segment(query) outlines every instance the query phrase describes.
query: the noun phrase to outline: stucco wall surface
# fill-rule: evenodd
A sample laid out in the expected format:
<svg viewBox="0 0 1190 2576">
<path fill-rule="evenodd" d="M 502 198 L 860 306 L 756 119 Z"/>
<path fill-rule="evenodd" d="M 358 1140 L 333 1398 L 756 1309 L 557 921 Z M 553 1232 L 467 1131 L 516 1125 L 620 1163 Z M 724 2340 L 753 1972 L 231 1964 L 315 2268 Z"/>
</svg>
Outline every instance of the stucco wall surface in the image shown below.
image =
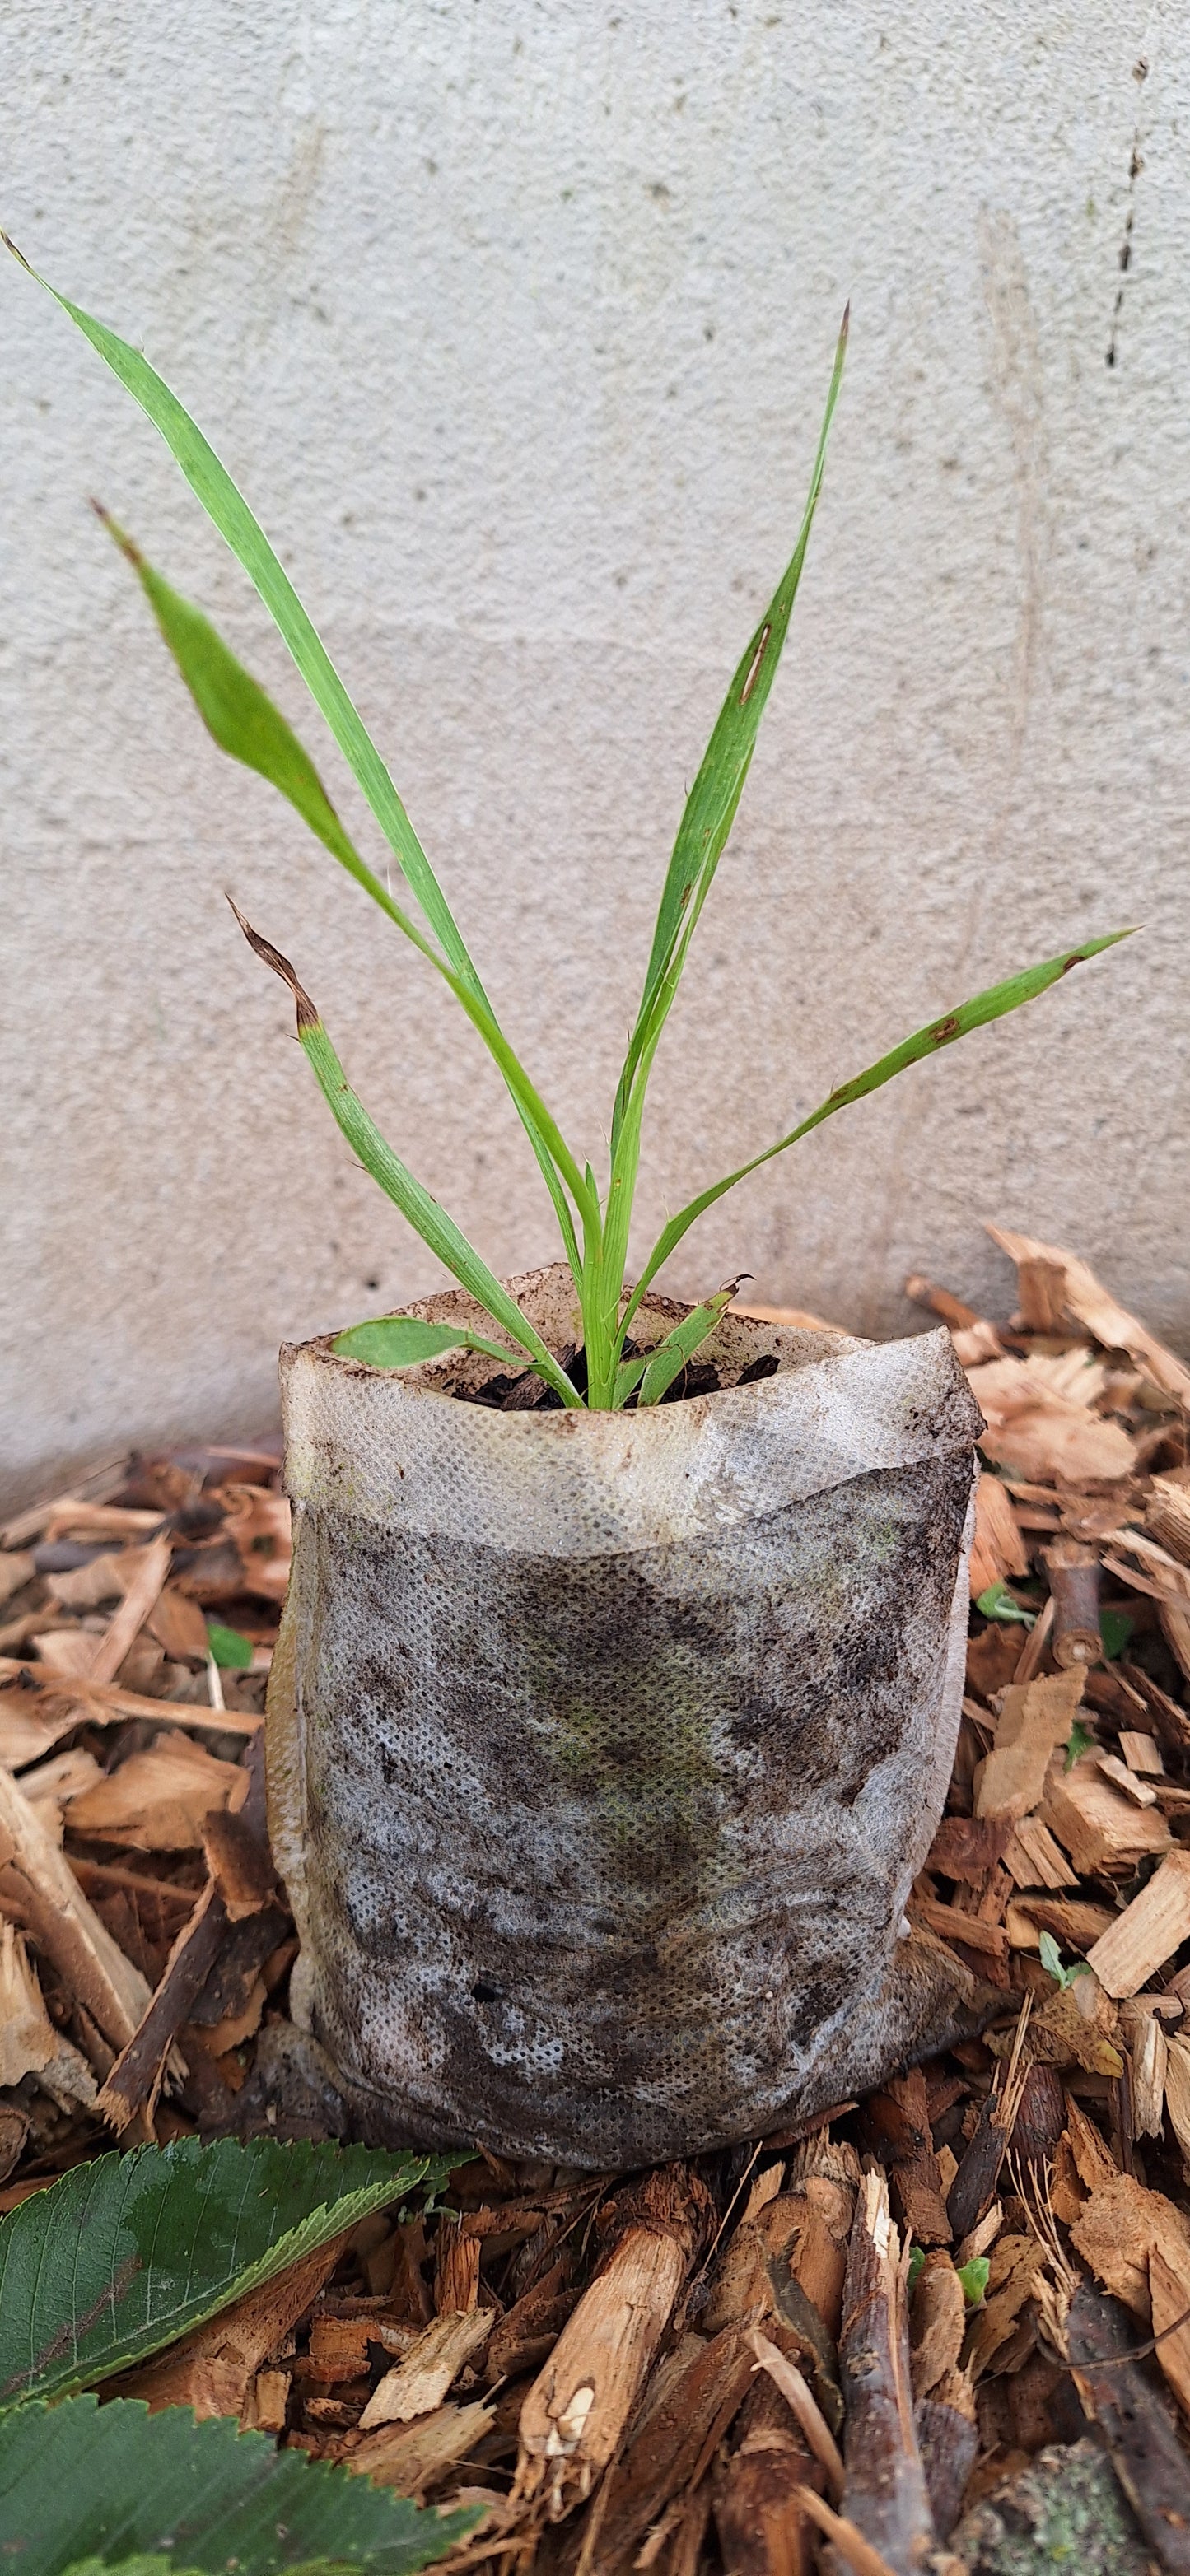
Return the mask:
<svg viewBox="0 0 1190 2576">
<path fill-rule="evenodd" d="M 757 1289 L 881 1334 L 919 1322 L 900 1291 L 911 1266 L 1003 1305 L 1008 1276 L 978 1230 L 983 1215 L 1077 1245 L 1161 1330 L 1190 1343 L 1185 1193 L 1187 673 L 1190 93 L 1185 12 L 1130 0 L 646 0 L 634 9 L 582 0 L 165 0 L 62 11 L 10 0 L 0 32 L 3 221 L 49 278 L 143 345 L 200 419 L 257 508 L 376 734 L 517 1045 L 578 1143 L 597 1162 L 668 848 L 724 685 L 796 531 L 842 302 L 852 296 L 851 353 L 804 587 L 742 810 L 659 1061 L 646 1136 L 638 1251 L 673 1207 L 934 1011 L 1089 932 L 1140 919 L 1146 935 L 844 1117 L 719 1205 L 672 1265 L 678 1292 L 750 1270 Z M 226 764 L 201 730 L 132 581 L 85 505 L 98 493 L 175 584 L 200 599 L 300 729 L 371 858 L 380 840 L 257 600 L 144 420 L 27 276 L 0 274 L 5 507 L 0 520 L 0 833 L 3 841 L 4 1477 L 11 1493 L 140 1435 L 243 1431 L 273 1416 L 275 1345 L 436 1285 L 434 1265 L 347 1155 L 294 1045 L 287 1001 L 239 941 L 223 889 L 294 959 L 381 1125 L 503 1272 L 552 1256 L 550 1209 L 512 1113 L 448 997 L 263 783 Z"/>
</svg>

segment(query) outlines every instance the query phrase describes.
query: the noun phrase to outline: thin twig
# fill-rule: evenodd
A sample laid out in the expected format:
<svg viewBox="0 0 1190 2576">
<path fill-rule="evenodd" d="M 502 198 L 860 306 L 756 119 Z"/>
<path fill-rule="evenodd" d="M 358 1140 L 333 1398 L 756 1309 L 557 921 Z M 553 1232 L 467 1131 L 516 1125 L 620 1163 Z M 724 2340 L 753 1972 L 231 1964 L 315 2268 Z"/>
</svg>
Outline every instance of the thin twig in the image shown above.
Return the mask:
<svg viewBox="0 0 1190 2576">
<path fill-rule="evenodd" d="M 844 2463 L 833 2436 L 807 2382 L 795 2364 L 758 2329 L 753 2329 L 746 2338 L 756 2357 L 756 2369 L 763 2368 L 789 2404 L 811 2449 L 826 2472 L 835 2506 L 841 2502 L 845 2486 Z"/>
</svg>

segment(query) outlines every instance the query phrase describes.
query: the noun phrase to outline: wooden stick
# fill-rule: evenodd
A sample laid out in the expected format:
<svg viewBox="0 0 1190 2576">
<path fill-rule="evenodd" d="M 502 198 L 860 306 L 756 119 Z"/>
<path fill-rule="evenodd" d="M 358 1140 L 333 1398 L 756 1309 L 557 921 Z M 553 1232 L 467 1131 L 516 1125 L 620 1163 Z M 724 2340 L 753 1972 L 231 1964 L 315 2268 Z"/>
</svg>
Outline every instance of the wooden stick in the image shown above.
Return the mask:
<svg viewBox="0 0 1190 2576">
<path fill-rule="evenodd" d="M 878 2167 L 863 2176 L 849 2248 L 840 2359 L 846 2407 L 846 2503 L 851 2523 L 896 2576 L 913 2576 L 937 2541 L 915 2429 L 909 2350 L 906 2279 L 898 2233 L 890 2217 L 887 2178 Z"/>
<path fill-rule="evenodd" d="M 755 2328 L 747 2338 L 756 2357 L 756 2367 L 766 2371 L 794 2413 L 809 2446 L 825 2470 L 832 2498 L 836 2506 L 841 2501 L 845 2485 L 844 2463 L 833 2436 L 807 2383 L 797 2366 Z"/>
<path fill-rule="evenodd" d="M 172 1550 L 169 1538 L 161 1538 L 148 1545 L 130 1587 L 112 1616 L 104 1635 L 100 1637 L 86 1679 L 100 1685 L 113 1683 L 118 1670 L 163 1589 L 170 1567 Z"/>
<path fill-rule="evenodd" d="M 253 1736 L 265 1723 L 259 1714 L 216 1709 L 206 1706 L 162 1700 L 110 1684 L 70 1676 L 65 1685 L 61 1675 L 43 1679 L 36 1669 L 18 1663 L 16 1668 L 28 1683 L 54 1696 L 87 1703 L 84 1709 L 72 1710 L 63 1723 L 62 1733 L 85 1719 L 94 1724 L 105 1724 L 129 1717 L 146 1717 L 168 1723 L 220 1732 Z"/>
<path fill-rule="evenodd" d="M 0 1885 L 14 1895 L 37 1942 L 109 2046 L 118 2049 L 126 2046 L 151 1999 L 146 1981 L 121 1950 L 90 1905 L 62 1853 L 33 1806 L 7 1772 L 0 1768 Z M 102 2076 L 108 2063 L 106 2055 L 96 2069 Z"/>
<path fill-rule="evenodd" d="M 227 1929 L 226 1909 L 211 1879 L 174 1940 L 158 1989 L 139 2024 L 108 2074 L 96 2105 L 121 2134 L 140 2110 L 153 2104 L 170 2045 L 210 1973 Z"/>
<path fill-rule="evenodd" d="M 559 2520 L 586 2496 L 617 2454 L 695 2252 L 705 2238 L 710 2204 L 704 2185 L 682 2166 L 653 2171 L 627 2198 L 628 2224 L 569 2319 L 550 2357 L 528 2391 L 520 2416 L 520 2453 L 513 2495 L 519 2503 L 543 2498 L 551 2520 Z"/>
<path fill-rule="evenodd" d="M 900 2576 L 900 2571 L 893 2569 L 887 2559 L 866 2539 L 853 2522 L 834 2511 L 809 2486 L 799 2490 L 802 2507 L 827 2538 L 831 2540 L 858 2576 Z"/>
</svg>

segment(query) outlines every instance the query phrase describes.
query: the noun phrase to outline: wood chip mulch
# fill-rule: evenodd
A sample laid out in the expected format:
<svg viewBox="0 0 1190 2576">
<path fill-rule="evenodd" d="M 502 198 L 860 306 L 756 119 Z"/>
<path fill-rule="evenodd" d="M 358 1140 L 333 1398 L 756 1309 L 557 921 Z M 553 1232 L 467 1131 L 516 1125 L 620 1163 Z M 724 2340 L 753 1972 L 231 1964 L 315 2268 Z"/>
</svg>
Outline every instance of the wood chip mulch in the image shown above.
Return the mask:
<svg viewBox="0 0 1190 2576">
<path fill-rule="evenodd" d="M 1016 1269 L 1015 1312 L 995 1323 L 921 1278 L 909 1293 L 948 1325 L 985 1418 L 965 1708 L 947 1809 L 908 1909 L 992 1989 L 986 2033 L 899 2077 L 810 2136 L 772 2138 L 624 2181 L 483 2155 L 460 2167 L 435 2215 L 370 2217 L 334 2247 L 122 2382 L 123 2392 L 225 2414 L 424 2500 L 481 2503 L 487 2519 L 450 2564 L 580 2575 L 656 2567 L 659 2576 L 797 2576 L 820 2563 L 870 2576 L 919 2566 L 998 2565 L 988 2534 L 1005 2499 L 1114 2465 L 1142 2564 L 1190 2567 L 1190 1373 L 1071 1253 L 992 1229 Z M 276 1450 L 139 1456 L 10 1522 L 0 1543 L 0 2211 L 112 2144 L 192 2135 L 345 2136 L 333 2070 L 287 2016 L 296 1939 L 265 1840 L 259 1728 L 290 1549 Z"/>
</svg>

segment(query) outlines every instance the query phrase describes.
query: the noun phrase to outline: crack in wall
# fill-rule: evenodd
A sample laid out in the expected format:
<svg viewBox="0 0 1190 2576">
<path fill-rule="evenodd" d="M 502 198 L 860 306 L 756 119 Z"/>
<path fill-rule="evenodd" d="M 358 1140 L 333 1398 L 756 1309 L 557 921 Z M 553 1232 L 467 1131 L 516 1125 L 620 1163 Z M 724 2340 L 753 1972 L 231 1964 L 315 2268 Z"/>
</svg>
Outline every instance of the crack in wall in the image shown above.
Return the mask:
<svg viewBox="0 0 1190 2576">
<path fill-rule="evenodd" d="M 1120 278 L 1113 309 L 1111 330 L 1106 355 L 1106 364 L 1109 369 L 1116 367 L 1119 330 L 1127 282 L 1132 263 L 1133 234 L 1136 206 L 1136 183 L 1144 167 L 1140 148 L 1141 132 L 1139 118 L 1133 133 L 1129 167 L 1128 194 L 1123 236 L 1118 256 Z M 1148 78 L 1150 67 L 1150 57 L 1142 52 L 1133 67 L 1133 78 L 1141 87 Z"/>
</svg>

